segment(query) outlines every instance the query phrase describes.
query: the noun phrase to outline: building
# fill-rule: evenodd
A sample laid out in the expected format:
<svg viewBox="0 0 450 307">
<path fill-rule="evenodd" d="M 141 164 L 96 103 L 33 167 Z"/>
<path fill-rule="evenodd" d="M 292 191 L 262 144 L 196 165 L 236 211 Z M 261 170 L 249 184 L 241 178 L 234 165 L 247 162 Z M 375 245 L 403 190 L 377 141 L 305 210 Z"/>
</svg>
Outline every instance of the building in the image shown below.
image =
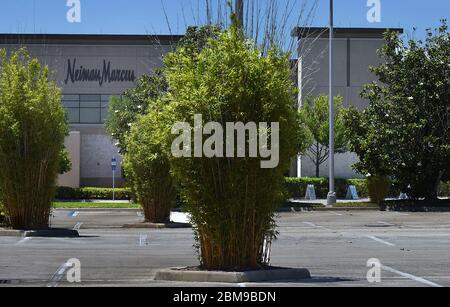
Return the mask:
<svg viewBox="0 0 450 307">
<path fill-rule="evenodd" d="M 59 177 L 59 185 L 74 187 L 85 186 L 108 187 L 112 185 L 111 159 L 116 157 L 120 166 L 121 158 L 113 141 L 106 131 L 103 124 L 108 114 L 109 97 L 121 94 L 125 90 L 134 86 L 137 78 L 144 74 L 149 74 L 156 68 L 162 66 L 163 55 L 171 50 L 181 36 L 113 35 L 58 35 L 36 34 L 0 34 L 0 47 L 10 51 L 25 46 L 32 55 L 48 66 L 53 73 L 53 77 L 62 89 L 64 105 L 67 109 L 70 123 L 70 134 L 65 143 L 73 165 L 72 171 Z M 335 64 L 335 81 L 334 94 L 344 96 L 345 105 L 353 105 L 363 109 L 367 103 L 359 97 L 363 85 L 376 79 L 369 71 L 369 66 L 381 63 L 376 52 L 384 43 L 383 37 L 384 29 L 337 28 L 335 34 L 334 60 Z M 300 105 L 306 95 L 314 96 L 328 93 L 328 28 L 295 28 L 293 34 L 297 37 L 299 49 L 298 80 L 300 91 L 299 99 Z M 358 158 L 354 155 L 349 153 L 336 156 L 336 176 L 342 178 L 357 177 L 350 167 Z M 293 165 L 291 176 L 315 176 L 315 167 L 308 158 L 303 158 Z M 122 170 L 119 166 L 116 173 L 116 182 L 119 186 L 124 184 Z M 321 176 L 328 176 L 328 166 L 326 162 L 321 168 Z"/>
<path fill-rule="evenodd" d="M 66 147 L 69 152 L 73 167 L 71 172 L 59 177 L 59 185 L 72 187 L 87 186 L 108 187 L 112 185 L 111 159 L 116 156 L 120 166 L 121 161 L 118 150 L 109 136 L 106 132 L 103 124 L 108 114 L 108 105 L 110 96 L 122 94 L 124 90 L 133 87 L 137 78 L 144 74 L 149 74 L 156 68 L 162 66 L 162 56 L 170 50 L 180 36 L 112 35 L 46 35 L 0 34 L 0 48 L 4 48 L 9 51 L 22 47 L 26 47 L 32 56 L 37 58 L 43 63 L 49 66 L 55 80 L 62 89 L 63 95 L 63 104 L 67 108 L 70 125 L 70 135 L 66 139 Z M 123 185 L 122 169 L 118 167 L 116 174 L 116 181 L 118 185 Z"/>
<path fill-rule="evenodd" d="M 361 28 L 336 28 L 334 35 L 334 81 L 333 96 L 339 95 L 343 97 L 345 106 L 355 106 L 360 109 L 364 109 L 368 103 L 359 96 L 364 85 L 377 80 L 376 76 L 370 72 L 369 67 L 379 65 L 381 60 L 377 54 L 377 50 L 381 48 L 385 42 L 383 36 L 387 29 Z M 298 63 L 299 105 L 301 105 L 306 96 L 328 95 L 329 91 L 329 28 L 295 28 L 293 34 L 298 40 L 298 49 L 299 59 Z M 359 176 L 350 167 L 357 162 L 357 155 L 350 153 L 336 155 L 336 178 L 355 178 Z M 316 172 L 314 164 L 308 157 L 302 157 L 297 164 L 297 170 L 293 170 L 293 175 L 300 177 L 314 177 Z M 321 176 L 328 177 L 328 163 L 324 163 L 319 171 Z M 403 29 L 390 29 L 402 33 Z"/>
</svg>

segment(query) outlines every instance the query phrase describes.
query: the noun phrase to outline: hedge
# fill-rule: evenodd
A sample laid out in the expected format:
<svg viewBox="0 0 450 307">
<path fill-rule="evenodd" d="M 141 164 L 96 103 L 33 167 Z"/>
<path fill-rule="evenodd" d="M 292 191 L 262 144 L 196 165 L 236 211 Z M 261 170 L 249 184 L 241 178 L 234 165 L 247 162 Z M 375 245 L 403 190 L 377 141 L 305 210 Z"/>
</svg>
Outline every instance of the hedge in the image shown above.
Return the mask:
<svg viewBox="0 0 450 307">
<path fill-rule="evenodd" d="M 300 199 L 305 197 L 308 184 L 309 185 L 314 185 L 316 193 L 317 198 L 325 199 L 327 197 L 329 189 L 328 178 L 304 178 L 286 178 L 285 183 L 286 194 L 287 198 L 291 198 Z M 336 193 L 338 198 L 345 198 L 347 194 L 348 187 L 352 185 L 356 186 L 358 193 L 359 197 L 364 198 L 368 198 L 368 190 L 367 183 L 365 179 L 336 179 Z"/>
<path fill-rule="evenodd" d="M 328 178 L 286 178 L 284 185 L 286 198 L 291 198 L 300 199 L 305 197 L 307 186 L 311 184 L 315 186 L 316 194 L 318 198 L 326 199 L 328 192 Z M 102 200 L 108 200 L 112 199 L 112 189 L 108 188 L 79 188 L 77 189 L 65 187 L 59 187 L 57 190 L 56 199 L 63 200 L 97 199 Z M 352 185 L 356 186 L 358 193 L 361 198 L 368 198 L 368 191 L 366 179 L 336 179 L 336 189 L 337 197 L 341 199 L 346 197 L 348 187 Z M 135 199 L 131 189 L 127 188 L 120 189 L 115 189 L 115 198 L 118 200 L 130 200 Z M 441 184 L 439 196 L 443 197 L 450 197 L 450 182 Z M 397 198 L 400 194 L 400 191 L 392 187 L 389 197 Z"/>
<path fill-rule="evenodd" d="M 316 194 L 318 198 L 326 199 L 329 187 L 327 178 L 304 178 L 286 178 L 285 185 L 286 197 L 289 198 L 300 199 L 305 197 L 307 186 L 311 184 L 315 186 Z M 346 197 L 348 187 L 352 185 L 356 186 L 360 198 L 369 198 L 367 182 L 365 179 L 336 179 L 336 192 L 338 198 L 342 199 Z M 440 187 L 439 196 L 442 197 L 450 197 L 450 182 L 443 182 Z M 392 186 L 388 197 L 397 198 L 400 194 L 400 190 Z"/>
<path fill-rule="evenodd" d="M 76 188 L 62 187 L 58 187 L 55 198 L 59 200 L 79 200 L 84 199 L 111 200 L 113 197 L 113 189 L 109 188 Z M 129 200 L 133 199 L 133 194 L 129 188 L 118 188 L 114 189 L 115 199 L 118 200 Z"/>
<path fill-rule="evenodd" d="M 352 185 L 356 187 L 358 194 L 360 198 L 368 198 L 369 196 L 367 181 L 366 179 L 350 179 L 346 180 L 342 179 L 337 179 L 336 182 L 336 190 L 338 198 L 345 198 L 347 194 L 348 187 Z M 393 191 L 391 191 L 391 193 L 396 193 Z M 400 195 L 399 193 L 397 196 Z"/>
<path fill-rule="evenodd" d="M 315 185 L 316 193 L 318 197 L 327 196 L 328 190 L 327 179 L 323 178 L 286 178 L 285 181 L 286 198 L 293 198 L 297 199 L 304 198 L 306 194 L 307 186 L 310 185 Z"/>
</svg>

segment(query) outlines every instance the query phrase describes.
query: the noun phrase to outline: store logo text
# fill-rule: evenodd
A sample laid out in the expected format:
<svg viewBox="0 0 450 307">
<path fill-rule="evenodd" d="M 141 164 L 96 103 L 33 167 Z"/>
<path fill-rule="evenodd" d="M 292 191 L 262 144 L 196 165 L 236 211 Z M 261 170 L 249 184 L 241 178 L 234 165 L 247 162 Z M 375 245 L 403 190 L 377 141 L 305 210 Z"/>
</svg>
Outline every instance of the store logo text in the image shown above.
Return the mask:
<svg viewBox="0 0 450 307">
<path fill-rule="evenodd" d="M 121 82 L 134 82 L 136 78 L 134 70 L 112 68 L 110 61 L 103 60 L 103 65 L 102 69 L 94 68 L 87 68 L 82 66 L 76 67 L 76 59 L 72 60 L 68 59 L 67 64 L 67 75 L 65 80 L 65 84 L 68 84 L 69 81 L 73 83 L 80 82 L 98 82 L 101 87 L 104 83 Z"/>
</svg>

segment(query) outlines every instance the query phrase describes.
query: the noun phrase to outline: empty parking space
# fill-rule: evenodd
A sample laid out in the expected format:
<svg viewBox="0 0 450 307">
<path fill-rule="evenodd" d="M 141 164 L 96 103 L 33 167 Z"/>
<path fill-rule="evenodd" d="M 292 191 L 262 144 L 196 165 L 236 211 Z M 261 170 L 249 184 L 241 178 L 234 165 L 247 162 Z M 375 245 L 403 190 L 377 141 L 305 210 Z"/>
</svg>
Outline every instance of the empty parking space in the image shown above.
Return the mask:
<svg viewBox="0 0 450 307">
<path fill-rule="evenodd" d="M 143 216 L 140 210 L 134 209 L 117 209 L 113 210 L 95 209 L 91 209 L 87 210 L 55 210 L 50 221 L 52 227 L 58 228 L 72 228 L 78 223 L 82 223 L 80 228 L 93 229 L 116 228 L 121 228 L 124 224 L 133 223 L 138 223 L 143 220 Z"/>
<path fill-rule="evenodd" d="M 315 212 L 280 214 L 278 218 L 279 230 L 278 240 L 274 242 L 272 252 L 272 264 L 278 266 L 308 268 L 314 277 L 309 281 L 284 281 L 273 285 L 278 286 L 450 286 L 450 213 L 402 213 L 366 211 Z M 8 237 L 0 237 L 0 280 L 9 281 L 15 285 L 40 285 L 63 286 L 69 285 L 64 276 L 60 278 L 58 272 L 65 274 L 64 265 L 68 259 L 75 258 L 80 259 L 82 270 L 82 285 L 126 285 L 135 286 L 180 285 L 189 286 L 193 284 L 165 283 L 153 281 L 156 270 L 163 268 L 194 266 L 198 264 L 194 248 L 193 231 L 189 229 L 155 230 L 119 228 L 124 224 L 143 221 L 143 217 L 138 215 L 136 210 L 80 211 L 74 216 L 70 210 L 55 210 L 52 226 L 72 228 L 79 224 L 81 238 L 36 238 L 28 239 Z M 367 261 L 373 258 L 379 259 L 382 265 L 381 283 L 369 284 L 366 277 L 368 270 Z M 262 284 L 246 284 L 245 286 L 266 285 Z"/>
</svg>

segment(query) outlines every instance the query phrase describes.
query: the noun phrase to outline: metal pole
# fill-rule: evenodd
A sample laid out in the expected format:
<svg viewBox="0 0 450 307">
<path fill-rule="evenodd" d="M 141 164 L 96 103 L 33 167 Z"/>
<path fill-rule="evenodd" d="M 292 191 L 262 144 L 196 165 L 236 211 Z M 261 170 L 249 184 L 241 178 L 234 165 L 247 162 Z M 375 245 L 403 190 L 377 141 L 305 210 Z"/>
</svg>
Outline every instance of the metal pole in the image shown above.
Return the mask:
<svg viewBox="0 0 450 307">
<path fill-rule="evenodd" d="M 113 170 L 113 201 L 115 201 L 115 170 Z"/>
<path fill-rule="evenodd" d="M 243 0 L 236 0 L 235 6 L 236 15 L 239 21 L 241 26 L 243 27 L 244 23 L 244 4 Z"/>
<path fill-rule="evenodd" d="M 334 128 L 335 120 L 334 99 L 333 94 L 333 50 L 334 28 L 334 9 L 333 0 L 330 0 L 330 15 L 329 38 L 329 114 L 329 129 L 330 127 L 329 136 L 329 148 L 330 152 L 329 157 L 329 193 L 327 199 L 327 205 L 332 206 L 336 204 L 335 181 L 335 132 Z"/>
</svg>

